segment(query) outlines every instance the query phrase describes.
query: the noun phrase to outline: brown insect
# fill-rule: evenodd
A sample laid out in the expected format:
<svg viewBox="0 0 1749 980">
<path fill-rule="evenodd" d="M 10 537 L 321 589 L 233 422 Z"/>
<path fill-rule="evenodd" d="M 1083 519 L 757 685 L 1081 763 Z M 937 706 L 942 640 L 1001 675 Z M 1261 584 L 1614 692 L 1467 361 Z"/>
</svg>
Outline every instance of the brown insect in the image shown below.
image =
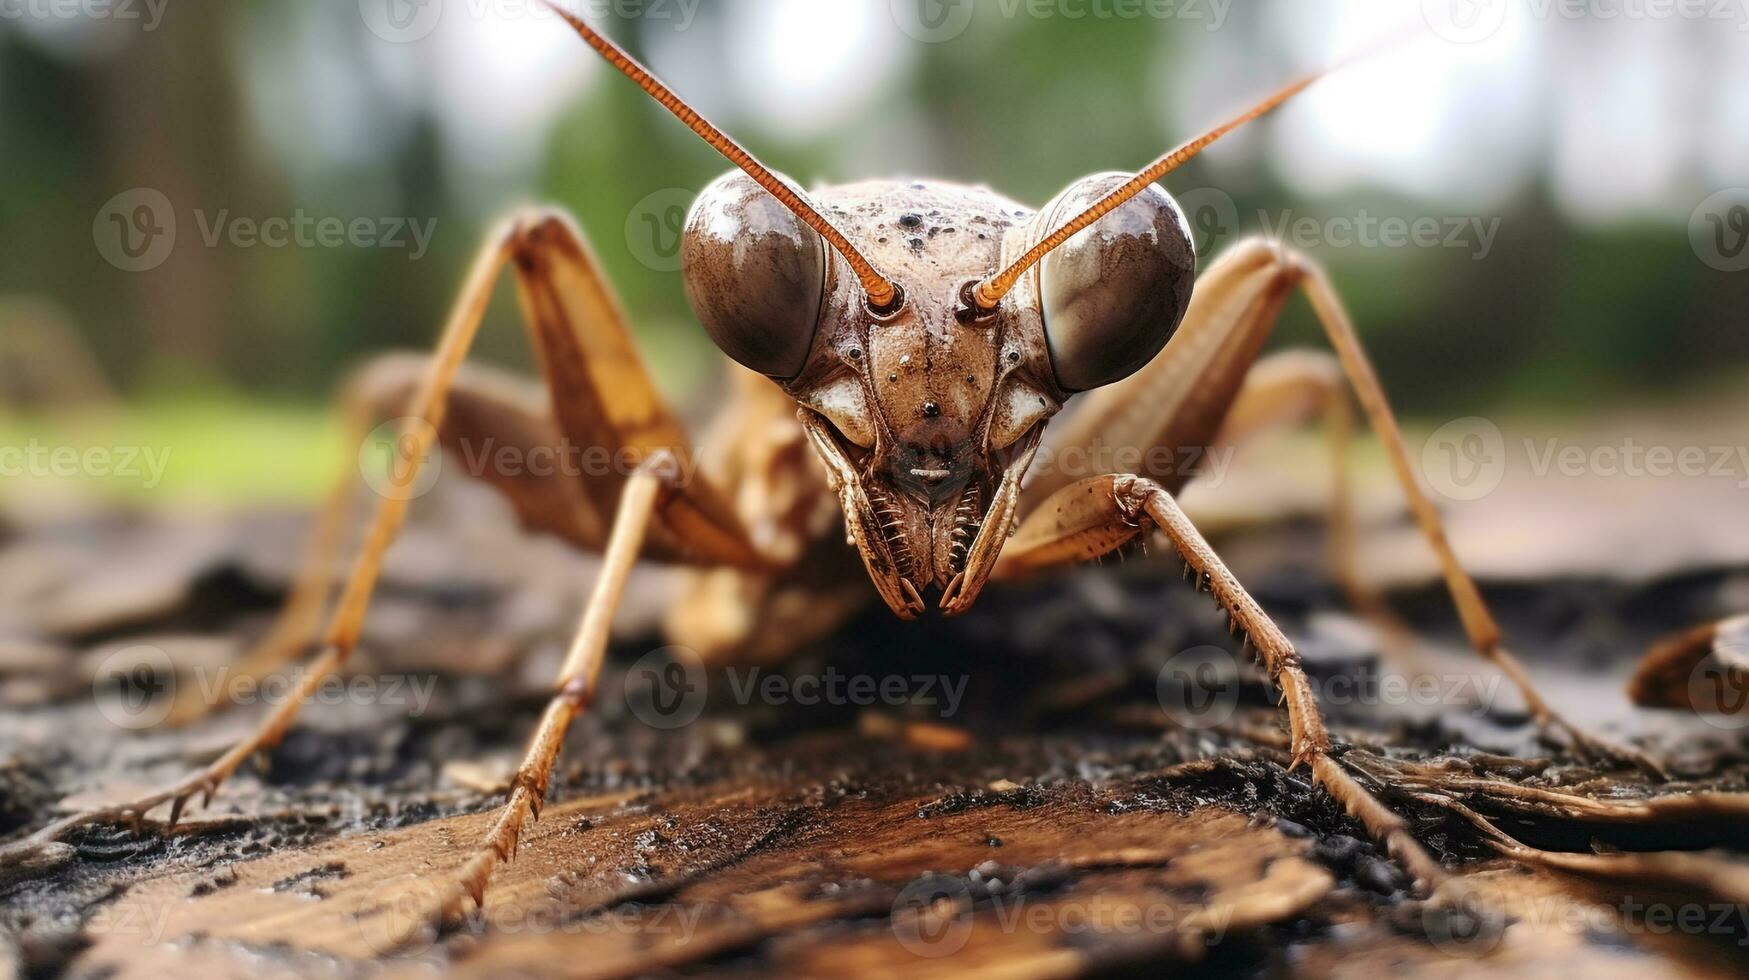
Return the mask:
<svg viewBox="0 0 1749 980">
<path fill-rule="evenodd" d="M 573 16 L 558 11 L 592 47 L 738 167 L 700 193 L 684 229 L 683 252 L 687 295 L 712 341 L 742 367 L 701 478 L 681 478 L 690 443 L 647 373 L 619 305 L 575 223 L 556 211 L 517 216 L 486 243 L 430 360 L 381 362 L 349 388 L 348 415 L 361 432 L 374 417 L 408 415 L 394 485 L 410 486 L 429 451 L 478 438 L 525 449 L 570 444 L 619 450 L 638 462 L 628 473 L 583 479 L 485 473 L 529 525 L 605 555 L 601 572 L 546 711 L 494 828 L 436 898 L 431 916 L 445 919 L 480 901 L 494 867 L 513 853 L 525 817 L 539 810 L 566 728 L 594 696 L 613 614 L 634 562 L 647 557 L 697 569 L 667 623 L 672 638 L 711 659 L 773 657 L 834 628 L 868 593 L 842 539 L 846 532 L 874 589 L 897 616 L 966 612 L 989 582 L 1098 557 L 1157 529 L 1248 640 L 1283 697 L 1294 757 L 1427 888 L 1444 875 L 1439 864 L 1330 752 L 1332 744 L 1293 646 L 1213 552 L 1173 499 L 1191 474 L 1154 479 L 1123 473 L 1049 471 L 1025 481 L 1053 417 L 1075 396 L 1086 404 L 1049 435 L 1057 446 L 1201 447 L 1239 440 L 1266 421 L 1326 414 L 1342 438 L 1352 385 L 1439 560 L 1471 644 L 1517 684 L 1536 719 L 1591 753 L 1632 757 L 1565 724 L 1537 693 L 1451 547 L 1415 474 L 1382 387 L 1328 278 L 1305 258 L 1258 239 L 1233 247 L 1199 278 L 1185 215 L 1155 182 L 1214 141 L 1303 91 L 1318 75 L 1297 81 L 1137 173 L 1082 178 L 1036 212 L 986 189 L 939 182 L 872 182 L 804 193 L 757 162 L 610 41 Z M 302 685 L 247 738 L 207 768 L 158 794 L 58 821 L 32 838 L 41 842 L 93 820 L 133 820 L 168 802 L 173 825 L 193 794 L 209 797 L 251 755 L 278 742 L 307 695 L 354 650 L 383 558 L 408 510 L 407 493 L 384 496 Z M 511 265 L 549 394 L 463 365 L 497 277 Z M 339 492 L 319 523 L 311 559 L 277 628 L 244 668 L 257 675 L 278 668 L 302 650 L 331 594 L 328 572 L 352 493 Z M 1307 295 L 1337 354 L 1259 356 L 1284 303 L 1296 289 Z M 1344 498 L 1335 517 L 1343 577 L 1366 604 L 1352 572 Z"/>
</svg>

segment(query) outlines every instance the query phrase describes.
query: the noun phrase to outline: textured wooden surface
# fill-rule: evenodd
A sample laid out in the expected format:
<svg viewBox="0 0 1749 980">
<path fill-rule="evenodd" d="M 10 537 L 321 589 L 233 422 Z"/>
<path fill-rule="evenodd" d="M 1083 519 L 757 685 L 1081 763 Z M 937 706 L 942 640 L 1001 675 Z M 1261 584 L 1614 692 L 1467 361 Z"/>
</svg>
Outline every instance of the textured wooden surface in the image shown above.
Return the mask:
<svg viewBox="0 0 1749 980">
<path fill-rule="evenodd" d="M 0 954 L 31 975 L 124 976 L 580 975 L 1063 975 L 1180 972 L 1373 976 L 1385 971 L 1461 975 L 1725 976 L 1740 968 L 1749 907 L 1730 820 L 1587 818 L 1438 783 L 1435 788 L 1539 846 L 1567 853 L 1689 847 L 1723 873 L 1699 878 L 1665 866 L 1632 882 L 1502 858 L 1455 809 L 1378 787 L 1473 891 L 1418 902 L 1399 871 L 1302 774 L 1289 773 L 1266 689 L 1246 679 L 1234 717 L 1214 730 L 1170 726 L 1155 685 L 1163 663 L 1186 648 L 1223 642 L 1218 617 L 1172 573 L 1139 560 L 992 594 L 965 620 L 902 625 L 879 613 L 775 672 L 778 677 L 935 677 L 962 686 L 955 702 L 820 704 L 742 697 L 716 679 L 703 717 L 671 732 L 646 723 L 623 680 L 649 649 L 662 576 L 641 578 L 600 705 L 569 737 L 551 802 L 514 863 L 497 873 L 485 909 L 454 932 L 389 946 L 433 877 L 458 864 L 491 818 L 590 574 L 589 563 L 482 518 L 444 522 L 443 507 L 478 507 L 468 499 L 430 505 L 440 517 L 397 548 L 357 671 L 379 685 L 402 677 L 405 703 L 319 703 L 261 774 L 242 774 L 210 808 L 175 829 L 90 827 L 28 864 L 0 869 Z M 186 523 L 79 520 L 12 533 L 3 549 L 0 663 L 0 833 L 13 837 L 57 812 L 156 786 L 222 749 L 258 709 L 245 706 L 183 732 L 131 731 L 92 697 L 91 678 L 107 658 L 146 644 L 186 671 L 222 668 L 275 607 L 297 520 L 205 517 Z M 1685 715 L 1631 713 L 1620 695 L 1633 653 L 1653 634 L 1709 612 L 1742 587 L 1730 574 L 1696 573 L 1624 585 L 1568 580 L 1495 589 L 1510 630 L 1568 710 L 1642 737 L 1670 761 L 1678 790 L 1744 788 L 1745 740 L 1738 728 Z M 1489 714 L 1367 702 L 1331 705 L 1338 731 L 1371 766 L 1632 800 L 1655 792 L 1635 776 L 1592 772 L 1536 742 L 1505 695 Z M 1317 555 L 1288 527 L 1273 546 L 1310 557 L 1254 574 L 1252 585 L 1300 643 L 1320 679 L 1372 677 L 1376 658 L 1316 573 Z M 1395 596 L 1434 642 L 1433 662 L 1458 677 L 1489 676 L 1453 650 L 1454 625 L 1436 590 L 1423 586 Z M 1700 927 L 1662 924 L 1664 910 L 1704 917 Z"/>
</svg>

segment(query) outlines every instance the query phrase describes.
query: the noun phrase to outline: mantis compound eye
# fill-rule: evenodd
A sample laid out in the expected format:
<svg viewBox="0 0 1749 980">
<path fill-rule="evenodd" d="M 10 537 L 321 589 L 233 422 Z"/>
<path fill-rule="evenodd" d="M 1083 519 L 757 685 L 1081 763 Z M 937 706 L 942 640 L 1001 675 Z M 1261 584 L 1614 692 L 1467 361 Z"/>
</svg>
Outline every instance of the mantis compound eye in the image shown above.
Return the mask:
<svg viewBox="0 0 1749 980">
<path fill-rule="evenodd" d="M 689 215 L 682 241 L 683 278 L 689 302 L 706 332 L 726 356 L 755 371 L 783 381 L 797 376 L 806 364 L 822 306 L 827 265 L 826 244 L 821 236 L 745 174 L 736 170 L 714 181 L 698 196 Z"/>
<path fill-rule="evenodd" d="M 1083 391 L 1114 383 L 1142 368 L 1164 347 L 1183 318 L 1195 280 L 1195 253 L 1186 219 L 1175 201 L 1157 186 L 1151 186 L 1066 241 L 1043 259 L 1040 271 L 1041 297 L 1047 345 L 1058 383 L 1068 391 Z M 1130 175 L 1112 173 L 1087 177 L 1068 188 L 1040 213 L 1038 227 L 1048 229 L 1081 212 L 1130 179 Z"/>
</svg>

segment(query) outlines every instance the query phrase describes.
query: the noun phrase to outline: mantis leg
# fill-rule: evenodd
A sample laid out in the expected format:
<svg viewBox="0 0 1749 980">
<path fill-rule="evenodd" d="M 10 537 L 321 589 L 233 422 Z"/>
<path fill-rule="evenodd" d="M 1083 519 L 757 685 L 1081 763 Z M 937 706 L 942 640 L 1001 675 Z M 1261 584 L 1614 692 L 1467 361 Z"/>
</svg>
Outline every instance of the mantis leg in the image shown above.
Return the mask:
<svg viewBox="0 0 1749 980">
<path fill-rule="evenodd" d="M 1339 363 L 1333 355 L 1318 351 L 1290 350 L 1261 358 L 1249 371 L 1211 445 L 1224 448 L 1241 445 L 1274 428 L 1321 420 L 1329 446 L 1331 489 L 1327 520 L 1329 528 L 1328 568 L 1349 605 L 1373 626 L 1389 656 L 1404 667 L 1421 660 L 1412 631 L 1361 573 L 1352 484 L 1352 458 L 1353 412 Z"/>
<path fill-rule="evenodd" d="M 1564 731 L 1574 746 L 1587 754 L 1624 760 L 1657 773 L 1657 764 L 1635 750 L 1603 740 L 1566 721 L 1541 695 L 1520 661 L 1503 643 L 1502 632 L 1475 582 L 1456 556 L 1438 513 L 1419 481 L 1393 410 L 1348 315 L 1323 271 L 1310 261 L 1263 239 L 1250 239 L 1229 250 L 1201 278 L 1184 322 L 1165 349 L 1142 371 L 1120 383 L 1092 393 L 1078 413 L 1066 420 L 1059 441 L 1076 445 L 1103 444 L 1133 447 L 1205 447 L 1217 437 L 1286 301 L 1295 289 L 1303 290 L 1334 349 L 1342 370 L 1386 453 L 1417 526 L 1434 553 L 1472 649 L 1512 681 L 1539 727 Z M 1024 505 L 1035 505 L 1067 483 L 1070 475 L 1058 474 L 1030 485 Z M 1145 474 L 1175 493 L 1194 473 Z"/>
<path fill-rule="evenodd" d="M 413 388 L 387 490 L 380 493 L 357 558 L 332 610 L 319 649 L 283 702 L 275 706 L 250 734 L 205 768 L 162 790 L 124 804 L 87 810 L 55 822 L 4 850 L 37 847 L 82 824 L 119 820 L 137 823 L 150 811 L 167 802 L 172 826 L 195 794 L 205 803 L 250 756 L 278 744 L 305 702 L 325 679 L 343 666 L 356 646 L 385 555 L 406 518 L 416 480 L 444 429 L 458 378 L 502 268 L 513 262 L 523 309 L 549 388 L 558 429 L 577 446 L 636 461 L 634 468 L 578 481 L 578 493 L 592 505 L 572 516 L 585 522 L 591 513 L 612 513 L 634 476 L 652 464 L 677 472 L 645 551 L 658 557 L 704 564 L 762 565 L 761 558 L 714 486 L 689 476 L 679 462 L 688 452 L 681 427 L 645 371 L 617 303 L 575 225 L 561 214 L 537 213 L 516 218 L 491 238 L 474 263 L 434 352 Z"/>
<path fill-rule="evenodd" d="M 1662 767 L 1640 751 L 1602 738 L 1567 721 L 1540 695 L 1523 664 L 1503 643 L 1502 632 L 1476 584 L 1455 554 L 1439 515 L 1416 475 L 1406 443 L 1382 386 L 1347 313 L 1323 269 L 1304 260 L 1296 265 L 1301 285 L 1336 352 L 1375 433 L 1383 447 L 1422 534 L 1436 554 L 1465 631 L 1475 651 L 1498 668 L 1517 687 L 1535 721 L 1545 730 L 1557 728 L 1566 732 L 1575 748 L 1590 755 L 1627 762 L 1661 777 Z"/>
<path fill-rule="evenodd" d="M 593 699 L 607 646 L 612 617 L 653 520 L 674 488 L 665 463 L 658 455 L 639 468 L 625 487 L 599 576 L 577 632 L 556 681 L 554 693 L 511 784 L 510 793 L 496 821 L 474 853 L 460 869 L 440 883 L 429 920 L 440 922 L 460 917 L 466 899 L 483 906 L 485 889 L 496 866 L 514 858 L 524 819 L 538 816 L 547 792 L 553 766 L 569 726 Z M 408 924 L 416 930 L 425 924 L 416 920 Z"/>
<path fill-rule="evenodd" d="M 1445 879 L 1445 870 L 1411 835 L 1403 819 L 1379 802 L 1330 755 L 1331 742 L 1312 689 L 1293 645 L 1220 560 L 1166 489 L 1150 479 L 1127 475 L 1105 475 L 1066 486 L 1024 520 L 1014 538 L 1007 544 L 994 572 L 996 578 L 1013 578 L 1047 567 L 1103 556 L 1142 534 L 1150 522 L 1162 532 L 1197 579 L 1244 634 L 1283 697 L 1295 766 L 1306 765 L 1314 776 L 1427 891 Z"/>
</svg>

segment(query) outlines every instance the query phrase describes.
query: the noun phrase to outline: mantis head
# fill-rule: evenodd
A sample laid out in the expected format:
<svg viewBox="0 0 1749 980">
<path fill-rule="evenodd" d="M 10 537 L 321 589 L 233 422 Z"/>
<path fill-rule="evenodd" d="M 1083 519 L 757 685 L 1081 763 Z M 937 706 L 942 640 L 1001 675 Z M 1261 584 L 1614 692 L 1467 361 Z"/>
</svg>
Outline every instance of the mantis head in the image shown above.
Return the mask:
<svg viewBox="0 0 1749 980">
<path fill-rule="evenodd" d="M 979 309 L 972 291 L 1010 256 L 1021 255 L 1062 220 L 1129 179 L 1120 173 L 1087 177 L 1036 214 L 984 189 L 920 182 L 881 182 L 822 190 L 816 201 L 849 238 L 869 243 L 871 261 L 893 276 L 893 299 L 875 307 L 850 264 L 821 236 L 745 174 L 733 170 L 700 193 L 683 236 L 684 277 L 692 306 L 711 337 L 729 357 L 777 381 L 791 397 L 842 506 L 848 533 L 879 593 L 900 617 L 915 617 L 932 597 L 949 613 L 963 611 L 976 598 L 1015 522 L 1021 481 L 1038 448 L 1043 428 L 1071 394 L 1120 380 L 1148 362 L 1165 344 L 1185 313 L 1195 276 L 1195 253 L 1183 214 L 1167 194 L 1151 186 L 1057 248 L 992 309 Z"/>
</svg>

